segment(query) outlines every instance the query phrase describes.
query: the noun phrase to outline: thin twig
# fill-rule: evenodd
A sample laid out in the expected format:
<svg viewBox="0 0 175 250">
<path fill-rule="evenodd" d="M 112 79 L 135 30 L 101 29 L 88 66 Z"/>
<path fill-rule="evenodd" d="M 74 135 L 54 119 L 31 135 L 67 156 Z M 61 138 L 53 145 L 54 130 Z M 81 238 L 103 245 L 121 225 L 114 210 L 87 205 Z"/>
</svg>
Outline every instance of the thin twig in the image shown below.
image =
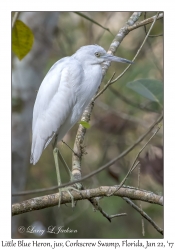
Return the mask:
<svg viewBox="0 0 175 250">
<path fill-rule="evenodd" d="M 129 64 L 125 69 L 117 78 L 113 80 L 108 82 L 98 94 L 94 97 L 93 101 L 99 97 L 109 86 L 119 80 L 131 66 L 133 64 Z M 133 59 L 132 61 L 133 63 L 139 54 L 149 35 L 156 21 L 159 14 L 157 14 L 154 18 L 154 20 L 149 30 L 142 43 L 136 54 Z"/>
<path fill-rule="evenodd" d="M 106 30 L 102 30 L 102 31 L 98 36 L 95 41 L 95 44 L 98 44 L 99 41 L 102 37 L 105 31 Z M 111 12 L 107 18 L 104 25 L 106 25 L 107 24 L 109 20 L 115 12 Z"/>
<path fill-rule="evenodd" d="M 160 34 L 156 35 L 149 35 L 149 38 L 153 38 L 163 36 L 163 34 Z"/>
<path fill-rule="evenodd" d="M 153 125 L 146 131 L 147 132 L 143 134 L 135 143 L 126 150 L 124 151 L 118 156 L 103 166 L 92 172 L 79 180 L 80 181 L 82 181 L 89 178 L 94 175 L 102 171 L 112 165 L 117 161 L 125 156 L 143 140 L 152 130 L 163 118 L 163 113 L 158 119 L 157 121 L 153 123 Z M 77 182 L 73 182 L 65 184 L 64 184 L 59 187 L 64 187 L 69 185 L 72 184 L 76 183 Z"/>
<path fill-rule="evenodd" d="M 134 166 L 138 158 L 142 152 L 148 144 L 156 134 L 157 134 L 161 127 L 161 124 L 159 124 L 158 127 L 151 137 L 149 139 L 139 151 L 135 158 L 135 159 L 131 167 L 133 166 L 133 168 L 131 168 L 131 173 L 134 169 Z"/>
<path fill-rule="evenodd" d="M 163 14 L 160 14 L 158 17 L 156 16 L 153 17 L 146 21 L 144 19 L 144 23 L 138 24 L 135 27 L 134 24 L 139 18 L 141 14 L 141 12 L 134 12 L 129 19 L 126 26 L 122 27 L 111 44 L 109 49 L 108 52 L 110 54 L 114 54 L 117 49 L 127 34 L 132 30 L 136 28 L 147 24 L 148 23 L 153 22 L 152 26 L 154 24 L 157 18 L 159 18 L 158 19 L 163 17 Z M 74 164 L 72 164 L 76 169 L 80 169 L 81 164 L 82 150 L 82 143 L 83 143 L 86 131 L 87 130 L 80 125 L 78 129 L 76 139 L 74 145 L 74 152 L 76 152 L 79 156 L 80 157 L 75 157 L 75 155 L 73 155 L 72 162 Z M 92 102 L 86 109 L 82 116 L 82 120 L 89 122 L 92 111 L 93 110 L 94 102 Z M 108 62 L 103 65 L 103 78 L 106 73 L 110 65 L 110 62 Z M 120 77 L 125 73 L 123 72 L 124 73 L 118 77 Z M 81 176 L 80 172 L 79 171 L 79 176 Z M 126 68 L 125 72 L 127 70 Z M 78 154 L 77 152 L 78 150 Z"/>
<path fill-rule="evenodd" d="M 76 14 L 82 17 L 95 24 L 107 31 L 113 36 L 114 36 L 110 30 L 110 29 L 103 26 L 91 18 L 80 12 L 73 12 Z"/>
<path fill-rule="evenodd" d="M 146 107 L 142 107 L 144 106 L 138 103 L 136 103 L 132 101 L 126 97 L 122 95 L 119 91 L 113 88 L 113 86 L 109 86 L 109 90 L 123 101 L 128 104 L 143 111 L 152 112 L 156 112 L 152 109 L 150 109 Z"/>
<path fill-rule="evenodd" d="M 120 189 L 125 182 L 130 173 L 137 167 L 135 166 L 138 166 L 140 162 L 138 161 L 137 160 L 141 153 L 148 144 L 157 133 L 160 129 L 161 127 L 162 126 L 158 126 L 158 127 L 151 137 L 149 139 L 139 151 L 135 158 L 133 163 L 130 168 L 128 172 L 119 186 L 118 190 Z"/>
<path fill-rule="evenodd" d="M 116 217 L 127 216 L 127 213 L 123 213 L 119 214 L 111 215 L 110 218 L 111 219 Z"/>
<path fill-rule="evenodd" d="M 109 86 L 110 86 L 115 75 L 115 71 L 109 81 L 105 84 L 104 88 L 98 93 L 96 95 L 93 99 L 94 102 L 108 87 Z"/>
<path fill-rule="evenodd" d="M 140 187 L 140 164 L 138 167 L 138 190 Z"/>
<path fill-rule="evenodd" d="M 150 127 L 143 135 L 139 137 L 137 141 L 129 147 L 118 156 L 107 163 L 103 166 L 94 171 L 87 175 L 77 181 L 75 181 L 63 184 L 59 186 L 50 188 L 47 190 L 52 191 L 55 190 L 59 188 L 65 187 L 71 185 L 72 185 L 78 182 L 81 182 L 100 172 L 109 167 L 119 160 L 123 158 L 125 156 L 143 140 L 152 130 L 157 124 L 161 122 L 163 118 L 163 113 Z M 37 191 L 37 192 L 42 192 L 46 191 L 46 189 L 41 189 Z M 27 192 L 20 192 L 20 194 L 25 193 Z M 37 193 L 34 190 L 32 193 Z"/>
<path fill-rule="evenodd" d="M 147 43 L 148 45 L 150 50 L 151 50 L 152 57 L 151 57 L 155 65 L 159 71 L 160 74 L 163 79 L 162 67 L 161 69 L 159 64 L 158 64 L 156 56 L 153 49 L 152 50 L 152 45 L 149 40 L 148 38 Z M 144 26 L 145 34 L 147 34 L 146 26 Z M 153 35 L 151 35 L 153 36 L 149 35 L 149 39 L 151 37 L 157 37 Z M 146 11 L 144 16 L 145 18 L 146 20 Z"/>
<path fill-rule="evenodd" d="M 129 115 L 123 112 L 115 111 L 117 110 L 108 105 L 100 101 L 98 101 L 97 100 L 96 105 L 104 110 L 111 112 L 115 114 L 125 120 L 130 121 L 137 124 L 137 125 L 141 125 L 142 127 L 149 128 L 149 127 L 148 123 L 139 118 Z"/>
<path fill-rule="evenodd" d="M 99 199 L 95 197 L 93 198 L 88 198 L 88 201 L 93 205 L 94 209 L 95 210 L 99 211 L 109 222 L 111 222 L 111 218 L 110 215 L 109 215 L 103 210 L 99 204 L 98 199 L 99 201 Z M 81 183 L 81 189 L 84 190 L 86 189 L 84 187 Z"/>
<path fill-rule="evenodd" d="M 88 198 L 89 202 L 93 205 L 95 212 L 96 210 L 99 211 L 110 223 L 111 221 L 111 219 L 109 215 L 103 210 L 99 204 L 98 200 L 100 200 L 96 197 L 92 198 Z M 82 190 L 85 190 L 83 186 L 82 185 Z"/>
<path fill-rule="evenodd" d="M 142 224 L 142 235 L 145 236 L 145 223 L 144 223 L 144 219 L 142 217 L 141 224 Z M 140 209 L 142 210 L 142 208 L 140 204 Z M 141 203 L 140 203 L 141 204 Z"/>
<path fill-rule="evenodd" d="M 130 205 L 138 212 L 147 220 L 148 220 L 153 227 L 161 234 L 163 235 L 163 229 L 162 229 L 159 227 L 158 226 L 145 212 L 136 205 L 129 199 L 125 197 L 122 198 Z"/>
<path fill-rule="evenodd" d="M 76 156 L 76 154 L 73 150 L 65 141 L 61 140 L 63 144 L 65 144 Z"/>
<path fill-rule="evenodd" d="M 74 171 L 78 178 L 81 178 L 81 171 L 80 173 L 81 165 L 81 160 L 83 153 L 83 142 L 85 137 L 86 131 L 86 130 L 83 126 L 79 125 L 75 141 L 74 146 L 74 153 L 75 151 L 78 156 L 77 156 L 74 154 L 73 153 L 72 160 L 72 172 Z M 112 54 L 114 54 L 121 43 L 122 41 L 128 33 L 128 31 L 127 30 L 129 25 L 133 25 L 139 18 L 141 14 L 141 12 L 134 12 L 131 16 L 128 21 L 128 24 L 121 28 L 118 33 L 115 37 L 110 46 L 107 53 Z M 89 122 L 92 111 L 94 106 L 94 103 L 93 100 L 85 110 L 82 116 L 81 120 L 88 122 Z M 102 79 L 103 79 L 110 65 L 110 62 L 107 62 L 103 64 L 102 71 Z M 73 170 L 76 169 L 76 171 Z"/>
<path fill-rule="evenodd" d="M 159 34 L 157 35 L 149 35 L 149 38 L 153 38 L 161 36 L 163 36 L 163 34 Z M 145 34 L 147 34 L 147 32 L 146 25 L 144 25 Z M 146 17 L 146 13 L 145 11 L 144 16 L 145 20 L 147 20 Z"/>
<path fill-rule="evenodd" d="M 140 183 L 141 171 L 140 164 L 138 167 L 138 189 L 140 189 Z M 142 235 L 145 236 L 145 227 L 144 220 L 142 217 L 141 221 L 142 229 Z M 141 210 L 144 210 L 142 208 L 142 204 L 141 201 L 139 205 Z"/>
<path fill-rule="evenodd" d="M 132 165 L 124 178 L 118 187 L 118 190 L 117 191 L 123 186 L 130 173 L 131 173 L 132 169 L 135 169 L 140 163 L 141 162 L 136 162 L 133 167 L 133 165 Z"/>
<path fill-rule="evenodd" d="M 133 26 L 129 26 L 128 29 L 129 32 L 135 29 L 146 25 L 153 22 L 154 21 L 156 17 L 157 16 L 157 21 L 158 20 L 163 18 L 163 13 L 160 13 L 158 16 L 156 14 L 155 16 L 151 17 L 140 22 L 135 23 Z"/>
<path fill-rule="evenodd" d="M 20 12 L 15 12 L 15 13 L 12 20 L 12 28 L 13 28 L 16 21 L 18 17 Z"/>
</svg>

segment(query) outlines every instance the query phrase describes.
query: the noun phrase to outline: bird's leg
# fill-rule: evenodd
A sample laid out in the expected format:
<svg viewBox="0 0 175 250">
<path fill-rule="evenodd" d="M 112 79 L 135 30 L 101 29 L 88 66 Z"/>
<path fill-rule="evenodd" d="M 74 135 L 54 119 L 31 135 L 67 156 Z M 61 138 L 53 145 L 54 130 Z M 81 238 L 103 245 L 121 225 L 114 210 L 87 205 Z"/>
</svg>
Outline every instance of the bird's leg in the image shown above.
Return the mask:
<svg viewBox="0 0 175 250">
<path fill-rule="evenodd" d="M 59 160 L 61 161 L 68 173 L 70 177 L 70 181 L 75 181 L 75 179 L 67 164 L 64 159 L 59 150 L 57 151 Z M 82 189 L 82 185 L 79 183 L 77 183 L 73 184 L 77 187 L 76 188 L 72 186 L 66 187 L 68 188 L 64 188 L 61 190 L 66 190 L 69 194 L 71 196 L 72 202 L 72 207 L 74 207 L 75 206 L 74 199 L 70 192 L 69 193 L 69 189 L 71 189 L 78 192 Z"/>
<path fill-rule="evenodd" d="M 58 153 L 58 157 L 64 166 L 68 173 L 70 177 L 70 181 L 75 181 L 75 179 L 67 164 L 64 159 L 59 150 L 56 152 Z M 75 188 L 72 187 L 72 189 L 77 191 L 78 188 L 79 191 L 81 188 L 81 184 L 79 183 L 75 183 L 75 185 L 77 188 L 77 189 Z"/>
<path fill-rule="evenodd" d="M 69 168 L 67 164 L 61 154 L 59 150 L 57 151 L 58 157 L 64 166 L 70 177 L 71 182 L 73 179 L 72 180 L 73 176 L 72 173 Z"/>
<path fill-rule="evenodd" d="M 58 155 L 57 154 L 58 148 L 54 148 L 53 151 L 54 158 L 56 170 L 57 178 L 58 186 L 62 185 L 61 184 L 61 179 L 59 166 Z M 59 202 L 58 206 L 60 207 L 61 199 L 61 191 L 59 188 Z"/>
<path fill-rule="evenodd" d="M 54 147 L 53 152 L 55 164 L 57 176 L 58 186 L 62 185 L 61 184 L 61 178 L 59 164 L 59 159 L 65 167 L 67 171 L 70 176 L 70 180 L 72 181 L 73 180 L 73 176 L 68 166 L 62 156 L 59 150 L 56 146 L 57 140 L 57 136 L 56 134 L 55 139 L 53 146 Z M 63 191 L 67 191 L 69 194 L 71 198 L 72 202 L 72 207 L 76 206 L 75 205 L 74 198 L 70 192 L 69 190 L 71 189 L 77 191 L 79 191 L 76 188 L 72 187 L 69 187 L 65 188 L 60 188 L 59 191 L 59 202 L 58 206 L 60 207 L 61 201 L 61 192 Z M 79 187 L 78 184 L 77 187 Z"/>
</svg>

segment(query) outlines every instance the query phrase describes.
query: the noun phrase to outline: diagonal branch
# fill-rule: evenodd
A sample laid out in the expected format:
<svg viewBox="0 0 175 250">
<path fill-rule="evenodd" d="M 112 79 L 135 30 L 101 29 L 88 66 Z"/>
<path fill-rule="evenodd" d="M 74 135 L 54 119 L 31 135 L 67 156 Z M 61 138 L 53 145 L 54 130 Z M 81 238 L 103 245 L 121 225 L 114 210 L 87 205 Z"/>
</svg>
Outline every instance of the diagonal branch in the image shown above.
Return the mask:
<svg viewBox="0 0 175 250">
<path fill-rule="evenodd" d="M 100 172 L 109 167 L 119 160 L 125 156 L 130 152 L 131 152 L 133 148 L 134 148 L 147 136 L 158 123 L 162 121 L 163 117 L 163 113 L 150 127 L 143 135 L 139 137 L 137 141 L 129 147 L 118 156 L 103 166 L 94 171 L 80 179 L 78 180 L 81 181 L 82 181 L 89 178 L 94 175 Z M 59 187 L 59 188 L 71 185 L 75 183 L 77 183 L 77 181 L 73 181 L 73 182 L 66 183 L 60 186 Z"/>
<path fill-rule="evenodd" d="M 146 220 L 148 220 L 153 227 L 160 233 L 163 235 L 163 229 L 159 228 L 158 226 L 146 213 L 140 208 L 129 199 L 125 197 L 123 197 L 124 200 L 133 207 L 136 211 L 140 213 L 142 217 L 143 216 Z"/>
<path fill-rule="evenodd" d="M 142 104 L 134 102 L 129 99 L 123 95 L 117 90 L 115 89 L 111 86 L 109 86 L 109 90 L 115 95 L 118 97 L 124 102 L 134 107 L 143 111 L 152 112 L 154 112 L 154 110 L 143 106 Z"/>
<path fill-rule="evenodd" d="M 73 154 L 72 159 L 72 173 L 75 179 L 81 179 L 81 160 L 83 153 L 83 143 L 86 132 L 86 129 L 81 125 L 79 125 L 74 145 L 74 149 L 73 149 L 76 154 Z M 118 33 L 115 37 L 111 44 L 107 53 L 114 55 L 112 54 L 114 54 L 121 43 L 122 41 L 128 33 L 129 31 L 127 30 L 129 25 L 130 26 L 133 25 L 139 18 L 141 14 L 141 12 L 134 12 L 129 19 L 127 23 L 127 25 L 120 29 Z M 84 112 L 81 119 L 83 121 L 89 122 L 91 114 L 93 109 L 94 104 L 95 103 L 91 102 Z M 103 66 L 102 71 L 102 76 L 104 77 L 110 65 L 110 62 L 106 62 Z"/>
<path fill-rule="evenodd" d="M 119 80 L 126 72 L 131 66 L 133 64 L 129 64 L 124 70 L 116 79 L 112 80 L 110 80 L 98 94 L 94 97 L 93 101 L 97 99 L 109 86 Z M 137 57 L 138 56 L 146 41 L 156 21 L 159 14 L 159 12 L 154 18 L 154 20 L 150 28 L 143 41 L 137 52 L 134 57 L 132 61 L 133 63 Z"/>
<path fill-rule="evenodd" d="M 139 151 L 135 158 L 133 163 L 130 168 L 128 172 L 120 184 L 118 188 L 119 190 L 125 182 L 129 175 L 136 167 L 139 163 L 139 161 L 137 161 L 137 160 L 141 153 L 148 144 L 157 133 L 160 129 L 162 127 L 159 125 L 155 132 L 153 134 L 149 139 Z"/>
<path fill-rule="evenodd" d="M 156 16 L 155 14 L 155 16 L 148 18 L 140 22 L 138 22 L 129 27 L 128 26 L 128 30 L 129 32 L 135 29 L 146 25 L 153 22 Z M 164 18 L 163 17 L 163 13 L 161 13 L 157 16 L 157 20 Z"/>
<path fill-rule="evenodd" d="M 136 23 L 139 18 L 141 14 L 141 12 L 134 12 L 127 22 L 127 25 L 121 28 L 111 44 L 108 51 L 109 54 L 114 54 L 122 41 L 129 32 L 137 28 L 145 25 L 152 22 L 152 24 L 147 35 L 144 40 L 141 46 L 137 52 L 135 57 L 133 58 L 135 59 L 139 53 L 143 46 L 151 30 L 157 19 L 163 18 L 163 13 L 159 14 L 159 12 L 157 15 L 147 19 L 139 23 Z M 81 125 L 79 125 L 74 145 L 74 150 L 75 154 L 73 154 L 72 159 L 72 171 L 73 177 L 74 175 L 76 180 L 81 179 L 81 161 L 83 153 L 83 143 L 86 132 L 86 129 Z M 112 80 L 107 84 L 105 86 L 95 97 L 93 101 L 89 105 L 84 112 L 81 119 L 83 121 L 89 122 L 90 118 L 94 105 L 94 101 L 99 95 L 103 93 L 106 88 L 117 80 L 127 71 L 130 66 L 128 66 L 121 75 L 114 80 Z M 110 62 L 106 62 L 103 66 L 103 77 L 104 77 L 110 65 Z"/>
<path fill-rule="evenodd" d="M 84 14 L 80 12 L 76 12 L 76 10 L 74 13 L 80 16 L 93 23 L 94 24 L 95 24 L 100 27 L 107 31 L 113 36 L 114 36 L 110 30 L 110 29 L 103 26 L 91 18 Z"/>
<path fill-rule="evenodd" d="M 129 147 L 118 156 L 107 163 L 103 166 L 94 171 L 89 174 L 85 176 L 79 180 L 78 181 L 82 181 L 89 178 L 90 177 L 100 172 L 109 167 L 119 160 L 123 158 L 125 156 L 143 140 L 152 130 L 158 123 L 162 121 L 163 117 L 163 113 L 150 127 L 143 135 L 139 137 L 137 141 Z M 21 195 L 27 193 L 27 194 L 43 192 L 48 191 L 58 190 L 56 189 L 64 187 L 77 183 L 77 181 L 76 179 L 75 181 L 63 184 L 59 186 L 52 187 L 47 189 L 41 189 L 33 191 L 28 191 L 22 192 L 21 191 L 19 195 Z"/>
</svg>

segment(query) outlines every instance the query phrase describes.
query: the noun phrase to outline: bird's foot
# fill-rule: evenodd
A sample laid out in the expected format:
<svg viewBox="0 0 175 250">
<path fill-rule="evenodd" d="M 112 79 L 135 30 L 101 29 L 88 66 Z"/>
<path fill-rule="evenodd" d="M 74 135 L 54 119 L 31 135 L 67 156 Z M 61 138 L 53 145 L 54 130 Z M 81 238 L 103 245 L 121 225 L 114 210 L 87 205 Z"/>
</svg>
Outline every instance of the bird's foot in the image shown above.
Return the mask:
<svg viewBox="0 0 175 250">
<path fill-rule="evenodd" d="M 69 195 L 71 199 L 72 208 L 74 208 L 76 205 L 76 201 L 74 201 L 74 197 L 71 193 L 71 190 L 73 190 L 77 192 L 80 192 L 81 188 L 82 187 L 80 183 L 77 183 L 75 184 L 76 188 L 72 186 L 69 186 L 64 188 L 60 188 L 59 191 L 59 200 L 58 207 L 60 207 L 61 203 L 62 196 L 62 192 L 67 192 Z"/>
</svg>

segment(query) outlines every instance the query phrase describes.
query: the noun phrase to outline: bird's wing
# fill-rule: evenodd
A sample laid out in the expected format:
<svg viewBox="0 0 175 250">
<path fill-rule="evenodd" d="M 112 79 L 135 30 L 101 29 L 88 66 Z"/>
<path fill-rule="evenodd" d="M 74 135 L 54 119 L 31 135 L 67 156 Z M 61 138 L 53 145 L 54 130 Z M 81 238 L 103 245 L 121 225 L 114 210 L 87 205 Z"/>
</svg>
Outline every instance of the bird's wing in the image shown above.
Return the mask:
<svg viewBox="0 0 175 250">
<path fill-rule="evenodd" d="M 71 112 L 73 107 L 76 102 L 76 91 L 77 87 L 81 84 L 82 80 L 83 74 L 81 66 L 77 61 L 70 58 L 68 58 L 59 63 L 53 66 L 44 79 L 38 92 L 33 112 L 32 139 L 31 159 L 31 163 L 35 164 L 39 159 L 44 149 L 49 143 L 53 137 L 55 133 L 59 130 L 59 128 L 65 121 Z M 68 130 L 71 128 L 67 128 L 67 132 Z"/>
<path fill-rule="evenodd" d="M 32 130 L 34 130 L 35 124 L 39 116 L 40 115 L 47 109 L 50 102 L 58 90 L 60 84 L 61 72 L 64 67 L 64 65 L 68 59 L 67 58 L 63 58 L 55 63 L 50 69 L 43 80 L 38 91 L 33 111 L 33 115 Z"/>
</svg>

